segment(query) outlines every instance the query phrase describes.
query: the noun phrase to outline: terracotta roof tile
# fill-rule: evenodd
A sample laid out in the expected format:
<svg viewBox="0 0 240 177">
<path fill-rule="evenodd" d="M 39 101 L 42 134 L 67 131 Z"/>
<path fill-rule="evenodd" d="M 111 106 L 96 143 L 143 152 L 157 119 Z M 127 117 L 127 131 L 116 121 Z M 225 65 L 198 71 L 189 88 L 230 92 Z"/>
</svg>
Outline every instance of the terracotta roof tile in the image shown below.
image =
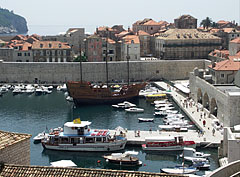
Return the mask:
<svg viewBox="0 0 240 177">
<path fill-rule="evenodd" d="M 0 176 L 8 177 L 13 176 L 36 177 L 40 176 L 49 177 L 84 177 L 88 176 L 89 177 L 105 177 L 109 176 L 114 177 L 179 177 L 184 175 L 175 175 L 160 173 L 147 172 L 135 171 L 112 170 L 110 169 L 97 169 L 75 168 L 65 168 L 57 167 L 35 166 L 29 166 L 13 165 L 5 164 L 1 172 L 0 171 Z"/>
<path fill-rule="evenodd" d="M 34 41 L 32 47 L 32 49 L 69 49 L 71 48 L 68 44 L 58 41 Z"/>
<path fill-rule="evenodd" d="M 128 35 L 122 38 L 124 39 L 126 44 L 132 44 L 130 43 L 139 44 L 140 42 L 139 37 L 135 35 Z"/>
<path fill-rule="evenodd" d="M 0 131 L 0 150 L 17 143 L 26 139 L 30 139 L 31 137 L 31 135 L 29 134 L 17 133 L 2 131 Z"/>
<path fill-rule="evenodd" d="M 224 24 L 231 23 L 229 21 L 221 20 L 220 20 L 216 23 L 220 24 Z"/>
<path fill-rule="evenodd" d="M 240 44 L 240 38 L 238 38 L 240 37 L 236 38 L 230 41 L 230 43 L 235 43 Z"/>
<path fill-rule="evenodd" d="M 137 32 L 138 36 L 150 36 L 150 34 L 144 31 L 140 30 Z"/>
<path fill-rule="evenodd" d="M 222 61 L 217 63 L 216 64 L 214 68 L 212 68 L 212 65 L 209 65 L 209 67 L 216 71 L 238 71 L 240 68 L 240 60 L 236 58 L 232 58 L 232 57 L 232 56 L 228 58 L 230 58 L 232 59 Z"/>
</svg>

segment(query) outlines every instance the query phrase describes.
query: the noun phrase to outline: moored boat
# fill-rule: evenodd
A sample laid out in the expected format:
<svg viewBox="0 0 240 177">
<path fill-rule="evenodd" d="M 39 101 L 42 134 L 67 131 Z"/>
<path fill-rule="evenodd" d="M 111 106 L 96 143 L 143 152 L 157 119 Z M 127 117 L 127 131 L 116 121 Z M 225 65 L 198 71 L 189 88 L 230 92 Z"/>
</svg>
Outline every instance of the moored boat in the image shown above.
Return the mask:
<svg viewBox="0 0 240 177">
<path fill-rule="evenodd" d="M 72 81 L 67 83 L 67 86 L 69 94 L 73 99 L 75 104 L 77 105 L 90 104 L 114 104 L 128 100 L 126 101 L 128 101 L 134 98 L 137 98 L 141 89 L 145 87 L 146 83 L 135 84 L 127 85 L 122 86 L 119 92 L 113 92 L 110 87 L 104 86 L 94 87 L 91 83 L 82 81 L 83 82 L 76 82 Z"/>
<path fill-rule="evenodd" d="M 144 112 L 144 109 L 135 107 L 130 108 L 124 110 L 127 112 L 134 113 L 140 113 Z"/>
<path fill-rule="evenodd" d="M 139 122 L 154 122 L 154 118 L 138 118 Z"/>
<path fill-rule="evenodd" d="M 40 133 L 37 134 L 39 135 L 36 135 L 33 139 L 35 144 L 38 143 L 42 142 L 40 141 L 42 140 L 48 136 L 47 132 L 46 134 L 45 131 L 44 131 Z"/>
<path fill-rule="evenodd" d="M 127 141 L 125 137 L 119 136 L 110 136 L 110 132 L 107 130 L 91 130 L 88 126 L 92 123 L 88 121 L 81 121 L 80 119 L 76 119 L 72 122 L 66 122 L 64 125 L 63 131 L 53 132 L 55 133 L 49 133 L 49 134 L 43 141 L 42 139 L 42 144 L 45 149 L 59 150 L 68 151 L 115 151 L 124 149 Z"/>
<path fill-rule="evenodd" d="M 196 147 L 196 145 L 194 141 L 183 141 L 183 137 L 182 136 L 178 136 L 174 137 L 168 136 L 170 137 L 163 137 L 149 138 L 145 138 L 145 140 L 146 144 L 143 144 L 142 147 L 143 150 L 152 151 L 182 151 L 184 147 Z"/>
<path fill-rule="evenodd" d="M 172 174 L 190 174 L 194 173 L 198 171 L 196 168 L 192 167 L 187 167 L 177 166 L 173 168 L 162 168 L 161 171 L 165 173 Z"/>
<path fill-rule="evenodd" d="M 138 155 L 138 152 L 134 151 L 127 151 L 123 153 L 113 153 L 109 155 L 105 155 L 103 156 L 106 160 L 107 162 L 121 165 L 126 166 L 138 166 L 143 164 L 141 163 L 143 162 L 139 161 L 139 159 L 135 156 Z"/>
</svg>

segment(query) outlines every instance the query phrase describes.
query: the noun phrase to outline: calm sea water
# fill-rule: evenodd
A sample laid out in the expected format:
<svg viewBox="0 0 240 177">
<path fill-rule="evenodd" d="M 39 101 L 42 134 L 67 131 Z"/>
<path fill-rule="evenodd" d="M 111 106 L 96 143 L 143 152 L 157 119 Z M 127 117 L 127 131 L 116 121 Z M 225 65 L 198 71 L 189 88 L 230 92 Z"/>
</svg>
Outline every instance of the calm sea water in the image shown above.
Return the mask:
<svg viewBox="0 0 240 177">
<path fill-rule="evenodd" d="M 85 106 L 78 108 L 74 108 L 72 103 L 67 102 L 63 92 L 54 91 L 52 94 L 38 96 L 23 94 L 13 96 L 11 92 L 9 92 L 0 97 L 0 129 L 6 131 L 26 133 L 32 134 L 33 137 L 47 128 L 62 127 L 64 123 L 79 117 L 83 120 L 87 120 L 92 122 L 91 128 L 104 129 L 115 129 L 118 125 L 129 130 L 149 130 L 150 128 L 153 130 L 157 130 L 158 125 L 163 123 L 159 117 L 154 123 L 138 123 L 137 117 L 153 117 L 154 107 L 143 99 L 138 99 L 134 102 L 137 106 L 145 109 L 145 112 L 140 114 L 135 114 L 127 113 L 124 111 L 111 109 L 111 105 L 89 106 Z M 127 150 L 134 150 L 139 152 L 138 158 L 145 164 L 141 167 L 131 168 L 121 167 L 107 164 L 102 157 L 105 153 L 96 153 L 90 152 L 86 153 L 76 152 L 64 152 L 47 150 L 43 150 L 41 144 L 34 144 L 31 137 L 31 165 L 40 165 L 49 166 L 51 162 L 58 160 L 71 160 L 76 163 L 78 167 L 91 168 L 101 168 L 124 169 L 155 172 L 159 172 L 160 168 L 169 167 L 181 164 L 181 159 L 177 158 L 177 154 L 159 154 L 145 153 L 138 147 L 127 147 Z M 217 158 L 217 149 L 199 149 L 202 151 L 213 154 L 210 158 L 211 166 L 212 171 L 218 167 Z M 102 162 L 97 163 L 98 159 Z M 203 174 L 203 172 L 199 172 L 199 174 Z"/>
</svg>

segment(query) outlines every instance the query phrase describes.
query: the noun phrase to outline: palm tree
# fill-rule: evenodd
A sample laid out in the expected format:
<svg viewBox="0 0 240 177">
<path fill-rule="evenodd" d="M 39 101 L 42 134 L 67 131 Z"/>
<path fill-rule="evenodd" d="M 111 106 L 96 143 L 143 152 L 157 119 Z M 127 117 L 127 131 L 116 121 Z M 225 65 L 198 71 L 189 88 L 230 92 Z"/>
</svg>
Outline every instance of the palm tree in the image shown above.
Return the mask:
<svg viewBox="0 0 240 177">
<path fill-rule="evenodd" d="M 201 21 L 200 26 L 203 26 L 205 30 L 206 29 L 207 29 L 212 25 L 212 21 L 209 17 L 205 17 L 207 18 Z"/>
</svg>

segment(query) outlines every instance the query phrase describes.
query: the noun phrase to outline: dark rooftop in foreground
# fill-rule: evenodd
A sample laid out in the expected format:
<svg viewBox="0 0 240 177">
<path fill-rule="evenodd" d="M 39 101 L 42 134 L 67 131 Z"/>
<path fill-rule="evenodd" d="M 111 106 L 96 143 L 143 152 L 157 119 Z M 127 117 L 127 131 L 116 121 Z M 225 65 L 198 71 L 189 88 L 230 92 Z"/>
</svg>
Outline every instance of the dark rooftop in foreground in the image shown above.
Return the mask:
<svg viewBox="0 0 240 177">
<path fill-rule="evenodd" d="M 18 176 L 25 177 L 36 177 L 34 176 L 40 177 L 38 176 L 45 177 L 97 177 L 180 177 L 184 175 L 173 175 L 161 173 L 146 172 L 136 171 L 128 171 L 105 169 L 99 169 L 77 168 L 67 168 L 59 167 L 37 166 L 28 166 L 16 165 L 7 164 L 0 166 L 0 177 L 14 177 Z"/>
</svg>

